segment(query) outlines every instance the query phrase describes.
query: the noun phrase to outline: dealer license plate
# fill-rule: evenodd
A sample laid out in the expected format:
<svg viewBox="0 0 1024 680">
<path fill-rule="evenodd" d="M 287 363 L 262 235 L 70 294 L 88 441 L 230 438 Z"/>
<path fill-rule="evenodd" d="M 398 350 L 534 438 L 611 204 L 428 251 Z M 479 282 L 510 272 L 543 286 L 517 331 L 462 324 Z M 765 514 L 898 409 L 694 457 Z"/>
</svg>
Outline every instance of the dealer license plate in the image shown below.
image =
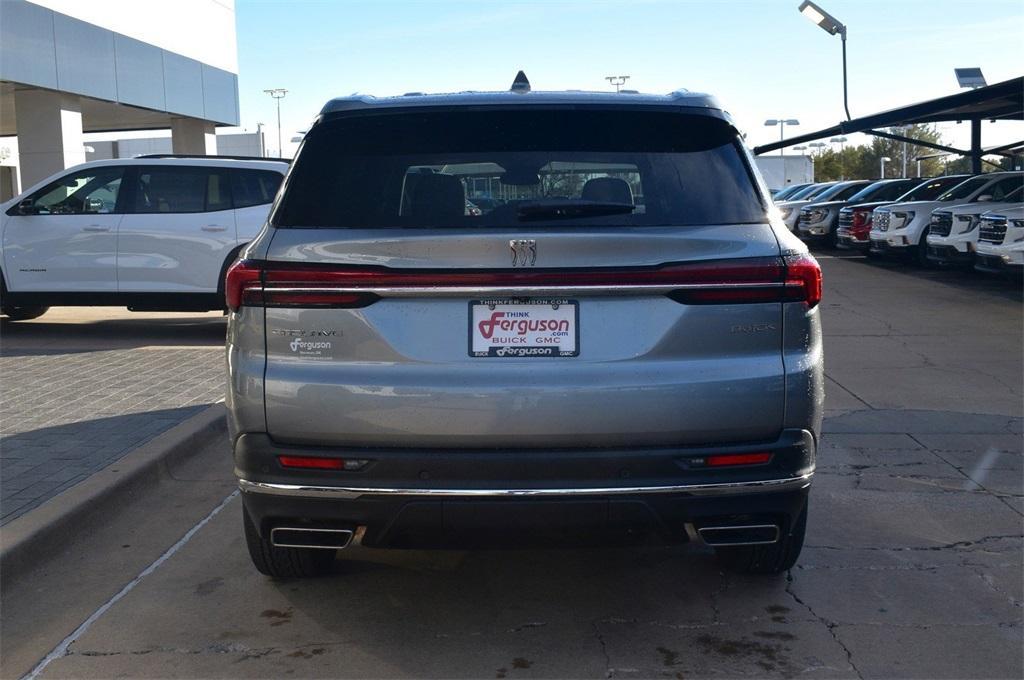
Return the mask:
<svg viewBox="0 0 1024 680">
<path fill-rule="evenodd" d="M 473 357 L 499 357 L 506 358 L 529 357 L 573 357 L 579 355 L 579 315 L 578 302 L 564 299 L 497 299 L 493 300 L 475 300 L 470 303 L 469 334 L 469 355 Z"/>
</svg>

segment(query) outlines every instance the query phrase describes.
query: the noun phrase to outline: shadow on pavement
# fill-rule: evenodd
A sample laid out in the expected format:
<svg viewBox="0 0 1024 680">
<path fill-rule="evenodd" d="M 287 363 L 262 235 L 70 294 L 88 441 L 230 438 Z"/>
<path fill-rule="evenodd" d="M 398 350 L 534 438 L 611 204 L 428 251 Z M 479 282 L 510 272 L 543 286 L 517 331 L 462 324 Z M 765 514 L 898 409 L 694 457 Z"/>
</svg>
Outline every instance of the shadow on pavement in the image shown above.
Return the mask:
<svg viewBox="0 0 1024 680">
<path fill-rule="evenodd" d="M 117 349 L 129 349 L 147 346 L 224 346 L 226 330 L 226 318 L 208 316 L 163 318 L 148 316 L 135 319 L 116 319 L 66 323 L 48 320 L 45 316 L 36 321 L 11 323 L 5 318 L 0 321 L 0 356 L 22 356 Z"/>
</svg>

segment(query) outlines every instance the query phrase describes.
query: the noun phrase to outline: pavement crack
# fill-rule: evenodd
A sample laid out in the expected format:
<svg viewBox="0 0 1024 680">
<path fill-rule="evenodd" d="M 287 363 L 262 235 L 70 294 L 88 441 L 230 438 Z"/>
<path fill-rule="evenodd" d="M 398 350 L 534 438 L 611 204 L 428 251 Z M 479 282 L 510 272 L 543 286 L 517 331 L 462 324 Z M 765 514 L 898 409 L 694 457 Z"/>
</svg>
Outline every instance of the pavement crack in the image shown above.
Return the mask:
<svg viewBox="0 0 1024 680">
<path fill-rule="evenodd" d="M 607 649 L 603 634 L 601 632 L 599 626 L 600 621 L 593 621 L 592 624 L 595 639 L 598 641 L 605 665 L 605 679 L 614 677 L 615 670 L 611 665 L 611 661 Z"/>
<path fill-rule="evenodd" d="M 966 548 L 972 549 L 983 545 L 989 542 L 1008 539 L 1021 539 L 1023 534 L 1002 534 L 986 536 L 977 539 L 960 541 L 936 546 L 894 547 L 864 546 L 855 548 L 857 550 L 887 552 L 921 552 L 951 550 Z M 806 544 L 805 547 L 823 550 L 850 551 L 850 546 L 837 546 Z"/>
<path fill-rule="evenodd" d="M 845 645 L 836 633 L 837 624 L 816 613 L 810 605 L 802 600 L 792 589 L 793 579 L 791 570 L 786 576 L 786 585 L 785 592 L 790 595 L 793 600 L 804 608 L 816 619 L 826 627 L 830 635 L 845 653 L 849 665 L 859 679 L 863 680 L 864 676 L 854 663 L 850 649 Z"/>
<path fill-rule="evenodd" d="M 548 624 L 545 622 L 530 622 L 508 629 L 507 628 L 506 632 L 511 633 L 515 633 L 520 632 L 527 629 L 544 627 Z"/>
</svg>

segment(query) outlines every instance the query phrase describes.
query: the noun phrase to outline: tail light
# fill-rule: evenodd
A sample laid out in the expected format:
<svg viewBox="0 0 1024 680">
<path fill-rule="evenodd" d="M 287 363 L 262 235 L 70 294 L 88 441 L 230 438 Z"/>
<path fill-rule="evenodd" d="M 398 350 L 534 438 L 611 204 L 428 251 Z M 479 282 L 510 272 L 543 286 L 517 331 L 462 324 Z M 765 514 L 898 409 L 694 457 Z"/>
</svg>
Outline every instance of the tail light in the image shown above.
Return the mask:
<svg viewBox="0 0 1024 680">
<path fill-rule="evenodd" d="M 685 304 L 736 304 L 766 302 L 804 302 L 813 307 L 821 300 L 821 271 L 815 259 L 808 254 L 792 256 L 722 260 L 666 265 L 650 268 L 621 268 L 550 270 L 408 270 L 379 267 L 293 263 L 276 263 L 241 260 L 229 268 L 225 285 L 227 306 L 234 311 L 243 306 L 294 307 L 364 307 L 383 297 L 418 295 L 472 295 L 519 288 L 568 289 L 591 288 L 601 292 L 621 286 L 625 291 L 650 288 Z"/>
</svg>

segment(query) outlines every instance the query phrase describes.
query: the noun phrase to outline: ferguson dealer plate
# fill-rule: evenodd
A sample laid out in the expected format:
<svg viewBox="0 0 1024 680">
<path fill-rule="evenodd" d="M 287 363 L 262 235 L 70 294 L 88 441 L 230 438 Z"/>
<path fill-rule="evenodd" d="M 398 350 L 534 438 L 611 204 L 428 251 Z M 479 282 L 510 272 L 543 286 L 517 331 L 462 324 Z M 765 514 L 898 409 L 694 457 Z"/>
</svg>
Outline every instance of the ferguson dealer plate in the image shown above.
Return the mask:
<svg viewBox="0 0 1024 680">
<path fill-rule="evenodd" d="M 521 300 L 502 299 L 498 300 L 475 300 L 470 303 L 469 336 L 469 355 L 473 357 L 573 357 L 579 354 L 578 302 L 564 299 L 527 299 Z"/>
</svg>

